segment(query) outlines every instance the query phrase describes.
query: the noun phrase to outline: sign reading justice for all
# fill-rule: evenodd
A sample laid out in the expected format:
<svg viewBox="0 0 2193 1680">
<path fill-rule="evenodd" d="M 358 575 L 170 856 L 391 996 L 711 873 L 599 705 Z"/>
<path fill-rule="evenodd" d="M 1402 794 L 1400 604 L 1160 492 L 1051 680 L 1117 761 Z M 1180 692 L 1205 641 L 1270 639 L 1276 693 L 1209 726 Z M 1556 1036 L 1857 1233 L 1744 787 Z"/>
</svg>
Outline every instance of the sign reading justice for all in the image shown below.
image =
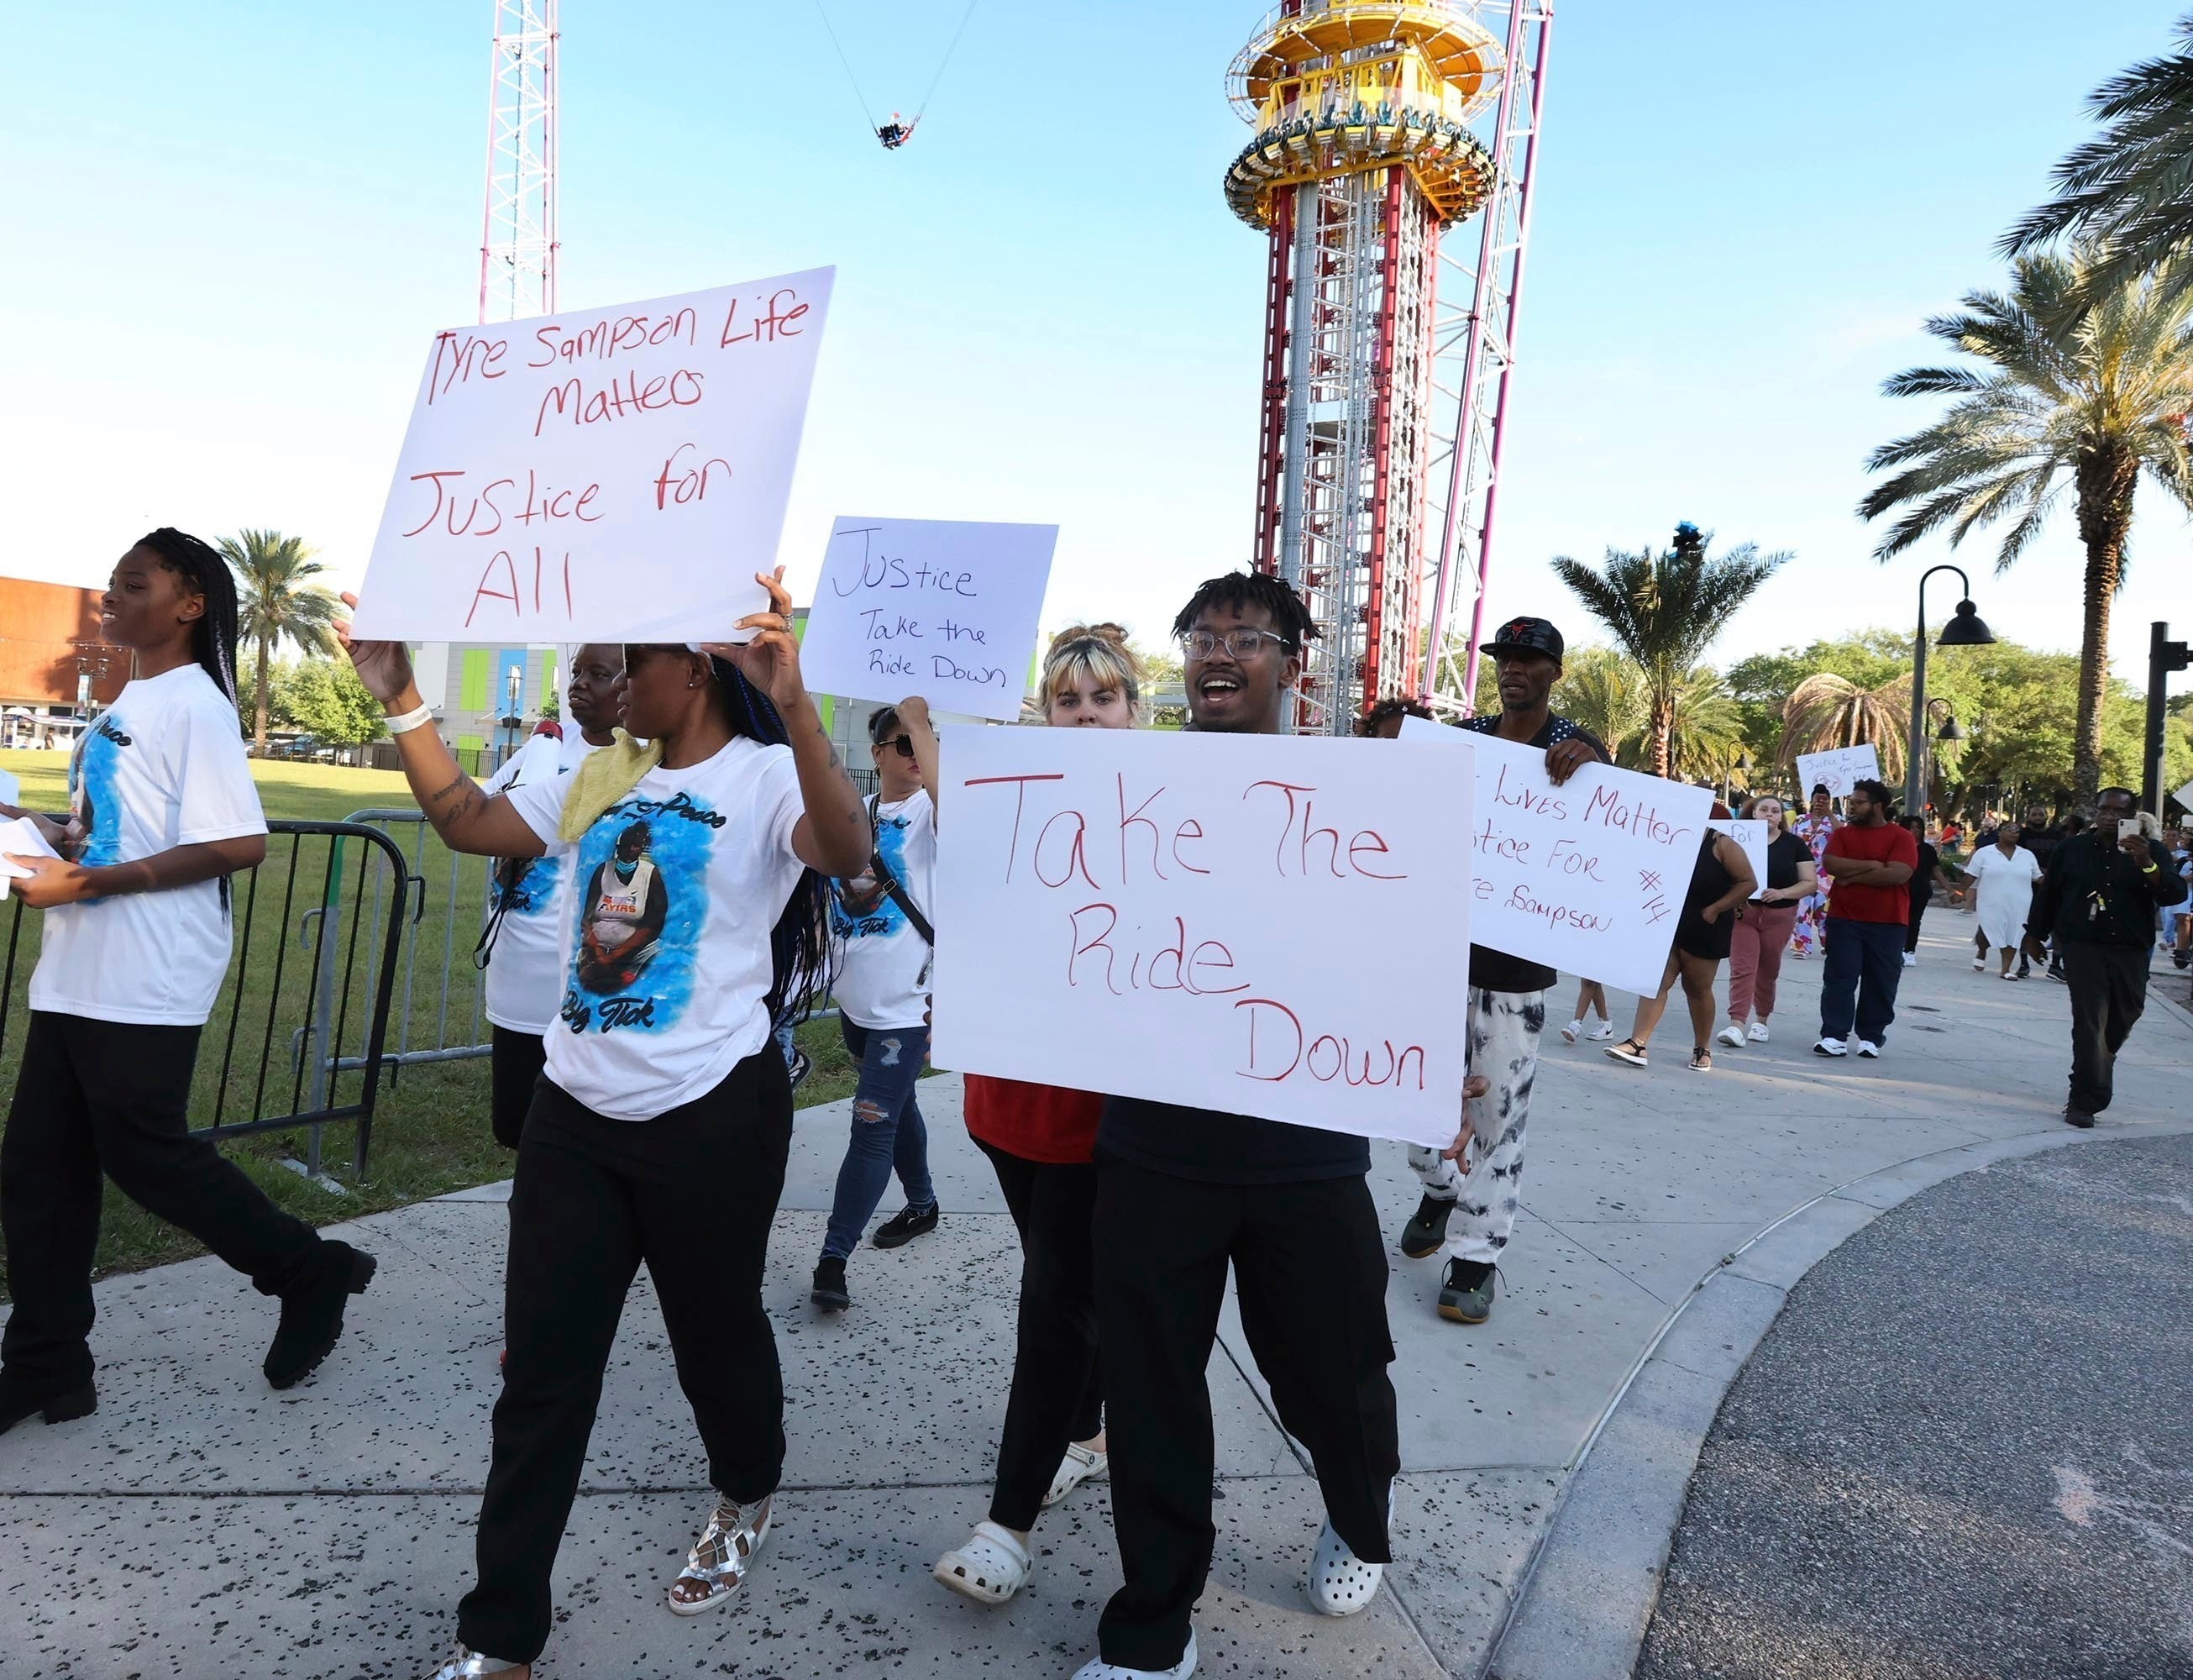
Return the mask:
<svg viewBox="0 0 2193 1680">
<path fill-rule="evenodd" d="M 834 271 L 826 268 L 610 308 L 439 332 L 433 340 L 360 594 L 355 628 L 362 638 L 547 642 L 731 639 L 737 619 L 767 605 L 753 576 L 773 566 Z"/>
</svg>

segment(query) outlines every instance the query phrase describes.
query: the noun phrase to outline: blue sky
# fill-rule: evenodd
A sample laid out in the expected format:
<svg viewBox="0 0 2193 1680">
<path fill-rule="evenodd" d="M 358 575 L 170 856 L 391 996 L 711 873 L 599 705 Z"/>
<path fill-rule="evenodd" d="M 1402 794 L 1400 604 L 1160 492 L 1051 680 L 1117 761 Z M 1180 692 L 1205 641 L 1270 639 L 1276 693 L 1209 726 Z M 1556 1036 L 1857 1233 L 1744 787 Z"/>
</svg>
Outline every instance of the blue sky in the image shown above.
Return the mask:
<svg viewBox="0 0 2193 1680">
<path fill-rule="evenodd" d="M 566 307 L 615 303 L 833 261 L 840 274 L 781 559 L 810 582 L 834 512 L 1059 522 L 1063 530 L 1045 617 L 1114 616 L 1151 640 L 1195 580 L 1245 560 L 1251 530 L 1263 242 L 1226 212 L 1218 181 L 1246 133 L 1222 100 L 1222 74 L 1260 9 L 1229 0 L 1108 0 L 1101 9 L 982 0 L 916 142 L 887 155 L 870 138 L 810 3 L 563 0 L 563 298 Z M 1919 323 L 2002 272 L 1991 244 L 2087 128 L 2083 95 L 2113 69 L 2167 47 L 2181 0 L 2116 0 L 2100 8 L 1966 0 L 1812 7 L 1566 0 L 1554 37 L 1545 146 L 1489 616 L 1543 611 L 1587 640 L 1590 628 L 1543 563 L 1665 540 L 1679 518 L 1797 558 L 1724 633 L 1716 658 L 1913 616 L 1915 576 L 1943 548 L 1880 567 L 1854 515 L 1865 451 L 1931 411 L 1876 394 L 1882 376 L 1932 355 Z M 369 9 L 201 0 L 188 7 L 117 4 L 19 9 L 0 76 L 0 479 L 14 513 L 7 572 L 92 583 L 143 528 L 171 522 L 212 534 L 258 524 L 304 535 L 348 583 L 364 565 L 430 332 L 476 312 L 488 0 L 383 0 Z M 872 101 L 911 111 L 960 11 L 959 0 L 827 0 Z M 2075 647 L 2079 553 L 2068 514 L 2007 578 L 1968 544 L 1981 611 L 1998 630 L 2043 646 Z M 2179 513 L 2144 496 L 2111 650 L 2124 674 L 2143 666 L 2147 621 L 2173 611 L 2193 628 Z"/>
</svg>

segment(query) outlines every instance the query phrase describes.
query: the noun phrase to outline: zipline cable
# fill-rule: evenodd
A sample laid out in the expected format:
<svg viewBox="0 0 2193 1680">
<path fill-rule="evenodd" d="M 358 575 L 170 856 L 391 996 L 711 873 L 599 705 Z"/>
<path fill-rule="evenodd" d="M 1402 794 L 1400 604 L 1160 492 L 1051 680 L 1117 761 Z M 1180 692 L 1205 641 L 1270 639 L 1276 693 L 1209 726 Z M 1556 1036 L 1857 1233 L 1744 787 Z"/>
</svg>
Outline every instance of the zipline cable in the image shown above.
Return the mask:
<svg viewBox="0 0 2193 1680">
<path fill-rule="evenodd" d="M 917 109 L 915 121 L 919 122 L 952 59 L 979 0 L 969 0 L 954 34 L 937 69 Z"/>
<path fill-rule="evenodd" d="M 812 0 L 815 10 L 821 20 L 835 50 L 871 131 L 878 131 L 878 126 L 846 56 L 820 0 Z"/>
</svg>

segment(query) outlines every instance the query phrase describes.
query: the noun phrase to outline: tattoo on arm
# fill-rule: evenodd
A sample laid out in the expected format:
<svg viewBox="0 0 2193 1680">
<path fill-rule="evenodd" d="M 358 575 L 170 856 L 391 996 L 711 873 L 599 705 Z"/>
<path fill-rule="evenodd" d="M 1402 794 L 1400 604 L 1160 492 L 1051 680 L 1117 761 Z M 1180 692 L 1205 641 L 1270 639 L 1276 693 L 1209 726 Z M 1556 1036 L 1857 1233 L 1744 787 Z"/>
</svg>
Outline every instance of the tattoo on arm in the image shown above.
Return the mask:
<svg viewBox="0 0 2193 1680">
<path fill-rule="evenodd" d="M 437 802 L 455 791 L 468 781 L 467 777 L 461 770 L 455 777 L 444 786 L 430 795 L 430 802 Z"/>
</svg>

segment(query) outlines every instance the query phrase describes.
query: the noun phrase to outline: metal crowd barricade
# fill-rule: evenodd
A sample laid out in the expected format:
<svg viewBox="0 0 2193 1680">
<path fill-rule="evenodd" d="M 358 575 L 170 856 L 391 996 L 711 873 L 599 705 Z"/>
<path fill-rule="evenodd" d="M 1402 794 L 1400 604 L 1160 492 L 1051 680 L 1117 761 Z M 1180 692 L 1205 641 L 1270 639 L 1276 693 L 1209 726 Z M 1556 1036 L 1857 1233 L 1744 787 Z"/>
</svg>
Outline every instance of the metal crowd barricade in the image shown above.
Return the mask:
<svg viewBox="0 0 2193 1680">
<path fill-rule="evenodd" d="M 368 1156 L 398 951 L 409 887 L 402 855 L 385 833 L 351 823 L 271 821 L 266 860 L 228 881 L 232 932 L 230 967 L 201 1038 L 191 1104 L 194 1134 L 215 1138 L 303 1129 L 308 1136 L 305 1173 L 320 1182 L 322 1132 L 328 1124 L 353 1124 L 352 1172 L 363 1175 Z M 14 1023 L 27 1020 L 27 987 L 35 957 L 36 925 L 16 899 L 0 962 L 0 1072 L 11 1095 L 22 1046 Z M 278 1071 L 277 1042 L 288 1052 L 289 1067 Z M 346 1099 L 342 1077 L 355 1073 L 356 1087 Z"/>
<path fill-rule="evenodd" d="M 396 1006 L 396 1046 L 381 1058 L 392 1071 L 408 1064 L 461 1060 L 487 1056 L 493 1048 L 484 1018 L 484 973 L 471 961 L 482 924 L 480 913 L 467 914 L 459 897 L 462 877 L 468 869 L 478 872 L 483 911 L 491 886 L 494 860 L 452 853 L 434 834 L 417 807 L 373 807 L 350 813 L 346 823 L 374 828 L 405 860 L 414 896 L 401 946 L 402 991 Z M 431 903 L 438 903 L 441 920 L 438 973 L 429 955 L 432 1043 L 414 1048 L 411 1039 L 421 1002 L 417 974 L 421 944 L 433 942 L 421 937 Z M 455 1043 L 449 1035 L 452 996 L 460 993 L 462 1026 Z M 408 831 L 409 846 L 398 846 L 393 829 Z M 348 1071 L 358 1063 L 338 1064 L 339 1070 Z M 429 875 L 439 873 L 439 891 Z"/>
</svg>

